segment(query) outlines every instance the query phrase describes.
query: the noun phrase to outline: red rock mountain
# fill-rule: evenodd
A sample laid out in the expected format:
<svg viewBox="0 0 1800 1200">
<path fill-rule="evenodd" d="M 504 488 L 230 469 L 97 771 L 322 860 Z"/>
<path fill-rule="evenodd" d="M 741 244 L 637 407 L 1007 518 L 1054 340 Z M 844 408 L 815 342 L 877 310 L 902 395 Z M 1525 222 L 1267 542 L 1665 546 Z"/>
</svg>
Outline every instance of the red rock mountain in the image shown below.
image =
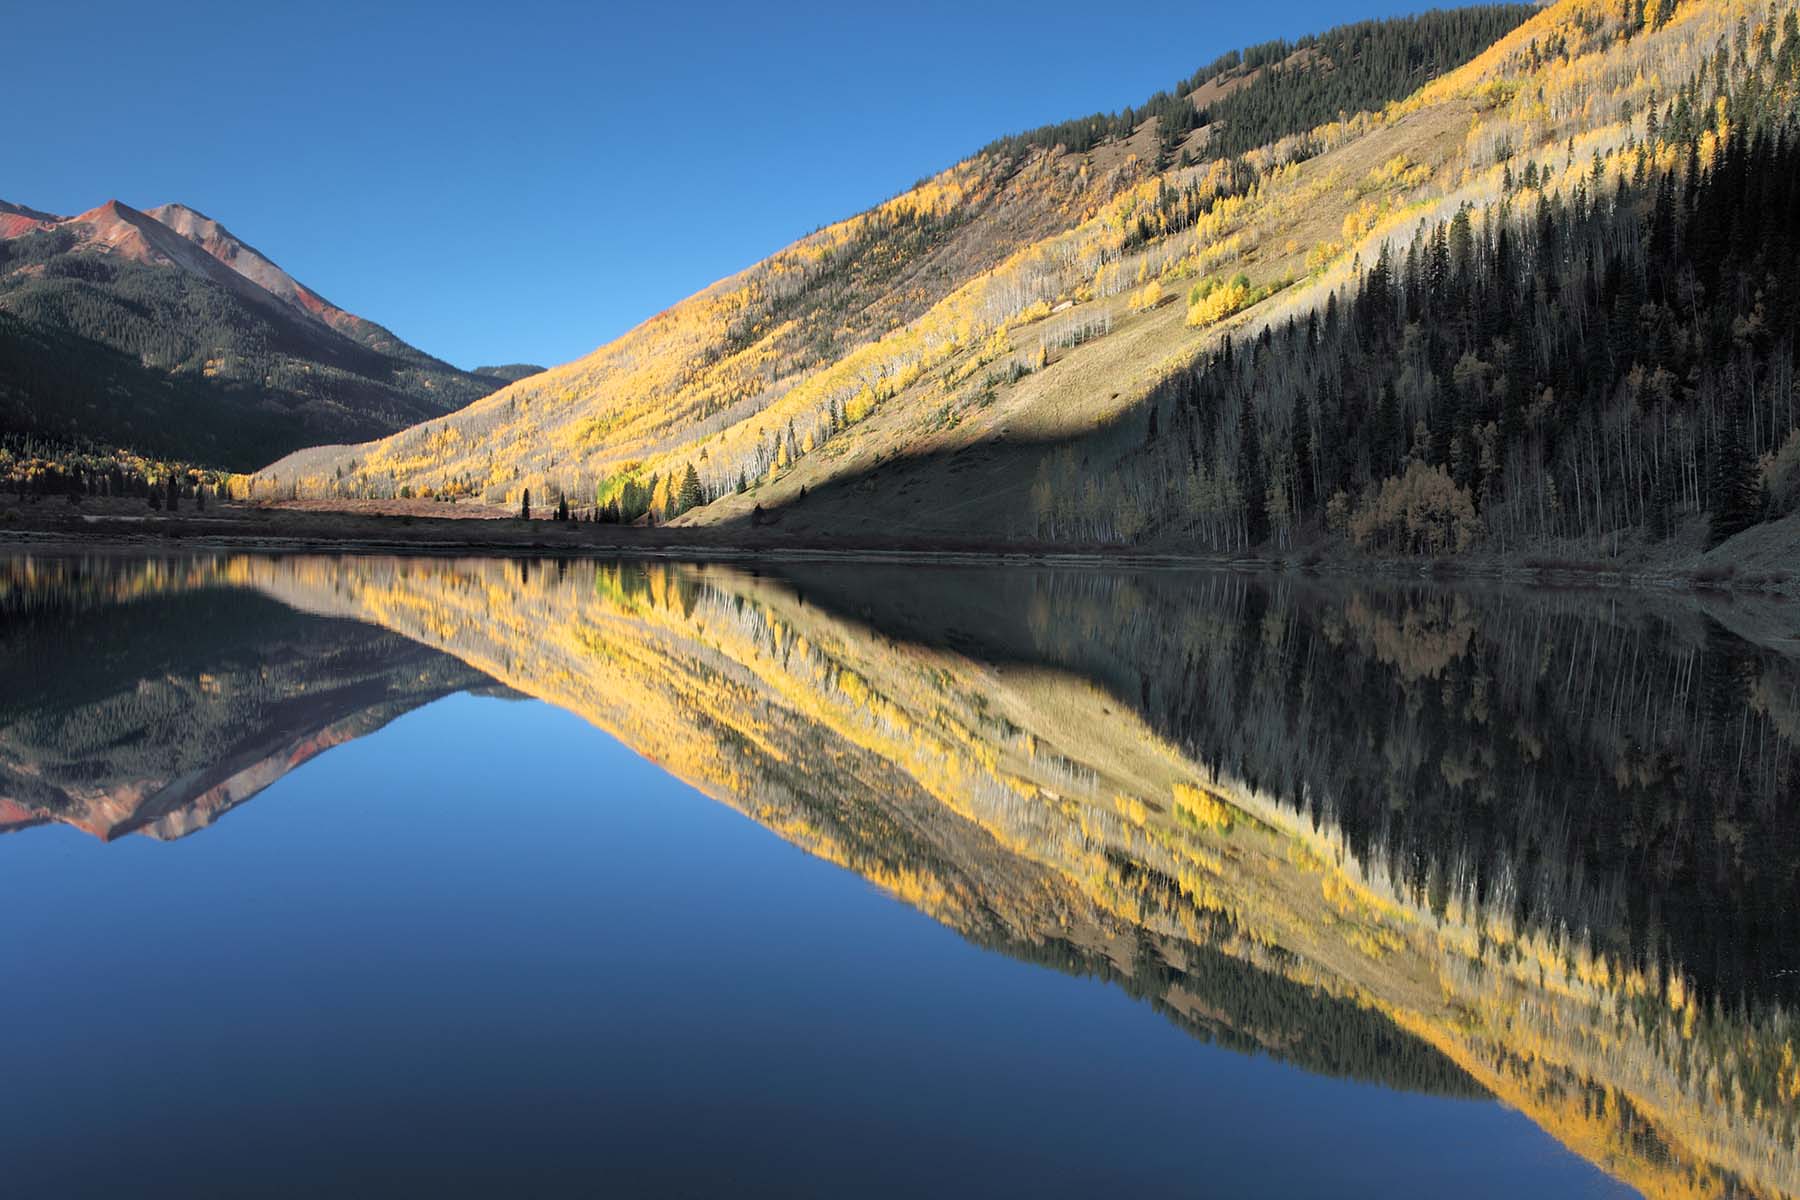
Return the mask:
<svg viewBox="0 0 1800 1200">
<path fill-rule="evenodd" d="M 58 216 L 0 200 L 0 433 L 34 433 L 57 439 L 109 442 L 160 455 L 244 470 L 288 449 L 382 435 L 455 410 L 503 385 L 507 379 L 460 370 L 407 344 L 388 329 L 331 303 L 218 222 L 186 205 L 168 204 L 143 212 L 115 199 L 75 216 Z"/>
<path fill-rule="evenodd" d="M 75 236 L 78 249 L 115 255 L 135 262 L 178 267 L 261 303 L 273 298 L 295 313 L 382 352 L 415 351 L 382 326 L 333 305 L 213 219 L 186 205 L 171 202 L 142 212 L 114 199 L 74 217 L 60 217 L 0 200 L 0 240 L 9 240 L 40 231 L 64 230 Z"/>
</svg>

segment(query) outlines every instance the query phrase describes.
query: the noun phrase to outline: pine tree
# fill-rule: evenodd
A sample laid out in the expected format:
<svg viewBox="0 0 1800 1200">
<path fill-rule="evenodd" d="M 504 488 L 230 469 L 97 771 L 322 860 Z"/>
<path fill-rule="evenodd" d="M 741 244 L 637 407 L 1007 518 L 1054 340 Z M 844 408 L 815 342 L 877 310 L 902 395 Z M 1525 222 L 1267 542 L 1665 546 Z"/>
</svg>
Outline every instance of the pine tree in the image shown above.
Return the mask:
<svg viewBox="0 0 1800 1200">
<path fill-rule="evenodd" d="M 685 512 L 704 503 L 704 493 L 696 470 L 691 461 L 687 466 L 678 492 L 676 506 L 677 512 Z"/>
<path fill-rule="evenodd" d="M 1755 462 L 1744 443 L 1736 422 L 1728 417 L 1720 422 L 1719 434 L 1715 442 L 1709 482 L 1709 503 L 1710 525 L 1707 545 L 1710 549 L 1757 523 L 1761 517 L 1762 504 L 1760 476 Z"/>
<path fill-rule="evenodd" d="M 531 520 L 531 500 L 529 488 L 523 490 L 522 495 L 519 514 L 520 518 L 526 520 Z"/>
<path fill-rule="evenodd" d="M 1248 545 L 1254 546 L 1265 540 L 1269 533 L 1266 499 L 1267 483 L 1256 420 L 1246 393 L 1240 411 L 1240 438 L 1238 464 L 1238 476 L 1243 495 L 1245 528 Z"/>
</svg>

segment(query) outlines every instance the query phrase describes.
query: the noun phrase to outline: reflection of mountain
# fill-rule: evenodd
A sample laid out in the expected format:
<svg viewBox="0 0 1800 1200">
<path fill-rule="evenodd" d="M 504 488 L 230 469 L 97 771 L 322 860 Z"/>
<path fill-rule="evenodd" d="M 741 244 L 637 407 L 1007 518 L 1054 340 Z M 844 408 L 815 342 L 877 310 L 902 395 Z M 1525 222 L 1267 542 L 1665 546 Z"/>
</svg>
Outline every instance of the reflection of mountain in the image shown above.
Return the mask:
<svg viewBox="0 0 1800 1200">
<path fill-rule="evenodd" d="M 0 594 L 0 832 L 56 820 L 108 839 L 136 831 L 171 839 L 203 827 L 325 749 L 374 731 L 401 714 L 438 697 L 488 681 L 460 663 L 405 639 L 361 625 L 305 616 L 247 591 L 189 587 L 207 579 L 205 567 L 136 571 L 13 562 Z"/>
<path fill-rule="evenodd" d="M 1796 668 L 1681 607 L 1404 589 L 1345 591 L 1240 577 L 785 567 L 782 583 L 722 568 L 492 561 L 240 558 L 98 571 L 26 565 L 0 577 L 0 672 L 44 681 L 41 704 L 0 706 L 0 764 L 9 794 L 39 797 L 6 820 L 75 819 L 108 833 L 153 822 L 192 797 L 243 797 L 228 781 L 323 732 L 369 729 L 415 702 L 487 679 L 580 713 L 656 762 L 812 852 L 844 865 L 980 943 L 1047 966 L 1114 979 L 1196 1034 L 1326 1071 L 1452 1094 L 1491 1093 L 1521 1109 L 1573 1148 L 1651 1195 L 1776 1195 L 1800 1193 L 1800 1077 L 1786 955 L 1798 944 Z M 304 617 L 218 584 L 248 585 L 320 617 Z"/>
<path fill-rule="evenodd" d="M 846 865 L 974 939 L 1045 963 L 1117 977 L 1195 1030 L 1325 1068 L 1433 1088 L 1483 1087 L 1526 1112 L 1570 1146 L 1652 1195 L 1800 1193 L 1793 1019 L 1769 973 L 1794 940 L 1794 675 L 1788 663 L 1692 621 L 1549 598 L 1275 591 L 1237 577 L 1133 578 L 985 573 L 956 579 L 815 570 L 782 584 L 717 569 L 555 563 L 238 560 L 231 573 L 299 606 L 371 620 L 457 656 L 504 683 L 582 714 L 668 769 L 815 853 Z"/>
</svg>

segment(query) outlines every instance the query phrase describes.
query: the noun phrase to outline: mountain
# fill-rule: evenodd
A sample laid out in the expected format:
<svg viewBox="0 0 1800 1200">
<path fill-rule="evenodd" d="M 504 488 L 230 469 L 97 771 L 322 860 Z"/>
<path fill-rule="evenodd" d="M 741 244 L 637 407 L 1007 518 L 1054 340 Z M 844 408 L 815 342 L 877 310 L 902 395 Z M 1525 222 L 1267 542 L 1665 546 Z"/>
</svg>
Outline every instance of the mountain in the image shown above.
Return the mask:
<svg viewBox="0 0 1800 1200">
<path fill-rule="evenodd" d="M 101 442 L 220 467 L 243 469 L 299 445 L 376 436 L 456 409 L 500 386 L 498 379 L 463 372 L 420 352 L 383 327 L 332 305 L 214 220 L 181 204 L 140 211 L 114 200 L 72 218 L 0 202 L 0 433 L 31 434 L 61 442 Z"/>
<path fill-rule="evenodd" d="M 1791 0 L 1661 0 L 1644 6 L 1561 0 L 1540 9 L 1473 9 L 1351 28 L 1233 55 L 1139 107 L 1005 139 L 876 209 L 816 233 L 577 361 L 515 384 L 465 411 L 365 446 L 299 452 L 258 474 L 265 495 L 380 496 L 402 485 L 514 509 L 520 488 L 658 522 L 763 524 L 773 533 L 1132 544 L 1217 553 L 1340 542 L 1374 555 L 1580 547 L 1583 555 L 1655 554 L 1703 545 L 1800 506 L 1800 439 L 1792 390 L 1800 338 L 1792 154 L 1800 92 L 1800 19 Z"/>
<path fill-rule="evenodd" d="M 1191 354 L 1207 340 L 1162 309 L 1150 337 L 1122 306 L 1148 255 L 1173 268 L 1170 239 L 1144 241 L 1137 217 L 1168 185 L 1219 200 L 1213 261 L 1304 258 L 1305 248 L 1256 247 L 1222 223 L 1263 171 L 1242 159 L 1207 160 L 1206 145 L 1239 124 L 1282 132 L 1292 151 L 1344 140 L 1374 119 L 1351 116 L 1339 133 L 1314 134 L 1320 120 L 1336 121 L 1341 104 L 1378 109 L 1479 52 L 1534 11 L 1514 4 L 1347 27 L 1297 45 L 1278 43 L 1227 56 L 1139 110 L 1003 140 L 867 212 L 820 230 L 649 320 L 583 359 L 520 381 L 447 420 L 434 420 L 371 445 L 302 451 L 259 472 L 257 484 L 274 494 L 384 498 L 397 491 L 470 498 L 516 512 L 519 493 L 618 498 L 634 483 L 666 519 L 675 485 L 691 462 L 707 495 L 727 496 L 742 477 L 758 494 L 712 506 L 692 519 L 723 520 L 787 498 L 801 483 L 854 475 L 879 458 L 930 451 L 947 437 L 979 442 L 1044 418 L 1087 423 L 1116 406 L 1112 393 L 1142 392 L 1160 356 L 1179 347 Z M 1130 347 L 1133 360 L 1071 397 L 1043 404 L 1018 394 L 1014 370 L 1043 341 L 1059 361 L 1071 347 Z"/>
<path fill-rule="evenodd" d="M 769 561 L 753 573 L 715 564 L 285 555 L 125 561 L 21 558 L 0 572 L 0 679 L 31 684 L 0 690 L 0 829 L 61 820 L 109 837 L 136 830 L 167 838 L 195 830 L 307 755 L 449 690 L 494 686 L 575 712 L 664 769 L 807 851 L 859 874 L 975 942 L 1047 967 L 1112 980 L 1197 1036 L 1320 1071 L 1452 1095 L 1494 1095 L 1647 1196 L 1800 1195 L 1800 1068 L 1794 1061 L 1792 949 L 1800 935 L 1800 815 L 1795 812 L 1800 672 L 1787 622 L 1759 623 L 1740 598 L 1638 594 L 1595 604 L 1554 591 L 1454 588 L 1228 572 L 972 569 Z"/>
<path fill-rule="evenodd" d="M 22 236 L 28 233 L 51 228 L 60 219 L 51 215 L 0 200 L 0 238 L 12 238 Z"/>
</svg>

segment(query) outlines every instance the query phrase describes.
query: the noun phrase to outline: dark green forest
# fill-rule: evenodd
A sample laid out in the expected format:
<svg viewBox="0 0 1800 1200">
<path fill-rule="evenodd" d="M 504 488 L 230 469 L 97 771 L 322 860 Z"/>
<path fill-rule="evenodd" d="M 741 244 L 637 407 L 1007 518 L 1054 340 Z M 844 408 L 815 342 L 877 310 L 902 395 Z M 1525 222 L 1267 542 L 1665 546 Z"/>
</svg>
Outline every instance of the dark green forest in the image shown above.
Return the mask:
<svg viewBox="0 0 1800 1200">
<path fill-rule="evenodd" d="M 1210 128 L 1204 151 L 1209 158 L 1233 157 L 1350 114 L 1381 109 L 1386 103 L 1404 98 L 1433 77 L 1466 62 L 1538 10 L 1532 4 L 1502 4 L 1433 11 L 1411 17 L 1363 21 L 1294 40 L 1274 40 L 1227 53 L 1166 92 L 1160 92 L 1137 107 L 1060 122 L 997 140 L 983 149 L 987 153 L 1017 158 L 1029 149 L 1063 147 L 1071 153 L 1083 153 L 1108 140 L 1127 137 L 1146 120 L 1156 119 L 1163 155 L 1172 156 L 1182 140 L 1196 129 Z M 1188 98 L 1207 83 L 1228 80 L 1256 71 L 1255 78 L 1202 108 Z M 1310 155 L 1304 144 L 1295 150 L 1296 158 Z M 1284 66 L 1296 54 L 1302 59 Z"/>
</svg>

